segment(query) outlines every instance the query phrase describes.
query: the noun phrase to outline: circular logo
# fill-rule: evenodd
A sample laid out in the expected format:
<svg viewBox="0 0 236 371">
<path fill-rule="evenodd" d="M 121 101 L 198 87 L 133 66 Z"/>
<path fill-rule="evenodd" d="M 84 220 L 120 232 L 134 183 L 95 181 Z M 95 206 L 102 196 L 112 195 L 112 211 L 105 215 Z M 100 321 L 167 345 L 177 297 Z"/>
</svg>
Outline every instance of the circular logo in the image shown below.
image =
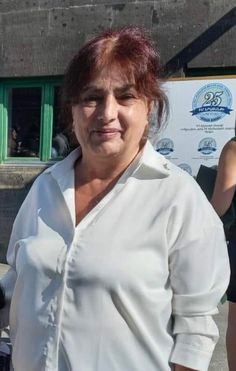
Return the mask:
<svg viewBox="0 0 236 371">
<path fill-rule="evenodd" d="M 165 156 L 170 154 L 170 153 L 174 151 L 174 144 L 172 140 L 168 138 L 164 138 L 159 141 L 158 142 L 156 147 L 156 151 L 160 153 Z"/>
<path fill-rule="evenodd" d="M 187 164 L 186 163 L 182 163 L 177 166 L 179 167 L 191 175 L 192 175 L 192 171 L 191 167 Z"/>
<path fill-rule="evenodd" d="M 232 103 L 232 95 L 230 91 L 226 86 L 221 83 L 211 83 L 204 86 L 198 90 L 193 99 L 192 106 L 192 116 L 196 116 L 200 120 L 207 122 L 213 122 L 222 119 L 226 114 L 230 115 L 231 111 Z"/>
<path fill-rule="evenodd" d="M 203 138 L 199 143 L 198 147 L 198 151 L 205 155 L 208 155 L 216 151 L 217 145 L 215 139 L 211 138 Z"/>
</svg>

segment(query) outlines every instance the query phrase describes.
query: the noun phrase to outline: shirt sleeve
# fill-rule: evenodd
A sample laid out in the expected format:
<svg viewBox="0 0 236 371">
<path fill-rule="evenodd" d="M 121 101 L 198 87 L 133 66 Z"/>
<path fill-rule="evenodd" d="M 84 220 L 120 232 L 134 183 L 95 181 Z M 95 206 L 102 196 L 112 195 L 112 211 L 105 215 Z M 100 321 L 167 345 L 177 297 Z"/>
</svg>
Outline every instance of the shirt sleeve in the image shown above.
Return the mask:
<svg viewBox="0 0 236 371">
<path fill-rule="evenodd" d="M 11 234 L 7 254 L 7 262 L 10 268 L 5 275 L 1 278 L 0 283 L 4 291 L 5 295 L 6 305 L 0 311 L 0 329 L 6 328 L 9 324 L 9 312 L 11 301 L 12 296 L 14 289 L 17 276 L 15 262 L 16 264 L 16 244 L 20 239 L 24 238 L 29 235 L 34 233 L 35 226 L 34 223 L 35 218 L 32 218 L 35 212 L 35 206 L 36 202 L 35 197 L 34 185 L 33 185 L 22 205 L 18 213 L 14 222 Z"/>
<path fill-rule="evenodd" d="M 200 192 L 198 197 L 193 196 L 186 203 L 181 212 L 172 212 L 176 215 L 172 219 L 172 245 L 169 256 L 170 278 L 173 294 L 172 308 L 173 314 L 173 334 L 175 343 L 171 358 L 172 363 L 179 364 L 200 371 L 207 371 L 215 345 L 218 339 L 218 329 L 211 315 L 218 313 L 217 307 L 228 286 L 230 269 L 229 266 L 227 248 L 222 224 L 209 203 Z M 198 189 L 193 190 L 198 194 Z M 181 208 L 176 207 L 176 210 Z"/>
</svg>

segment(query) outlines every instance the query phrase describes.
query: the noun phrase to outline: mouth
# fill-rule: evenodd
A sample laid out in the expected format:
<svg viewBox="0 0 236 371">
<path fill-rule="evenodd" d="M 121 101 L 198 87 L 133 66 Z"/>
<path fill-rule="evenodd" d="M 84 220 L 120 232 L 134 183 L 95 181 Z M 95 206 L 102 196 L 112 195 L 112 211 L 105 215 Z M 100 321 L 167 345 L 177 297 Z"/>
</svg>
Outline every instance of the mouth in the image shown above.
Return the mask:
<svg viewBox="0 0 236 371">
<path fill-rule="evenodd" d="M 109 133 L 120 132 L 120 130 L 116 128 L 99 128 L 95 129 L 92 129 L 91 132 L 105 133 Z"/>
<path fill-rule="evenodd" d="M 91 134 L 93 134 L 101 138 L 107 139 L 112 138 L 121 133 L 121 130 L 120 130 L 116 128 L 103 128 L 99 129 L 95 129 L 91 130 Z"/>
</svg>

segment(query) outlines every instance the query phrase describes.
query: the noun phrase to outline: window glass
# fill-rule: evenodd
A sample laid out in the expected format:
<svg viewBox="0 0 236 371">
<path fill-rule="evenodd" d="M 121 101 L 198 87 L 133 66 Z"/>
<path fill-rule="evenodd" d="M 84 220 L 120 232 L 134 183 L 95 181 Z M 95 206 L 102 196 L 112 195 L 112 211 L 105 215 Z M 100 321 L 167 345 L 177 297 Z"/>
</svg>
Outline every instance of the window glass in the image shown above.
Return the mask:
<svg viewBox="0 0 236 371">
<path fill-rule="evenodd" d="M 8 96 L 8 130 L 9 134 L 8 149 L 8 156 L 12 157 L 39 157 L 41 110 L 42 89 L 38 87 L 29 88 L 23 87 L 25 88 L 10 88 Z"/>
<path fill-rule="evenodd" d="M 59 87 L 55 87 L 54 94 L 53 128 L 52 142 L 51 155 L 52 158 L 64 157 L 70 152 L 69 135 L 67 128 L 64 127 L 61 117 L 60 112 L 60 103 L 61 91 L 61 87 L 57 86 Z"/>
</svg>

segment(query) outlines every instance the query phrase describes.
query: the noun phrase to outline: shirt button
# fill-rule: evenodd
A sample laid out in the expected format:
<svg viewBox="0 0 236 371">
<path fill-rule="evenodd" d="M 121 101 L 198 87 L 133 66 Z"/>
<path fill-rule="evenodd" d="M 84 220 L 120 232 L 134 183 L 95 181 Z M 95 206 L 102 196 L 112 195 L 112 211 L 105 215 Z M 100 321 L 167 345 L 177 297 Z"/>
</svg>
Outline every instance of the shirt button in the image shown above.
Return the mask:
<svg viewBox="0 0 236 371">
<path fill-rule="evenodd" d="M 44 346 L 43 350 L 43 354 L 45 357 L 48 353 L 48 349 L 47 344 L 46 346 Z"/>
<path fill-rule="evenodd" d="M 169 164 L 168 163 L 164 163 L 166 164 L 163 164 L 163 166 L 166 170 L 170 170 Z"/>
</svg>

